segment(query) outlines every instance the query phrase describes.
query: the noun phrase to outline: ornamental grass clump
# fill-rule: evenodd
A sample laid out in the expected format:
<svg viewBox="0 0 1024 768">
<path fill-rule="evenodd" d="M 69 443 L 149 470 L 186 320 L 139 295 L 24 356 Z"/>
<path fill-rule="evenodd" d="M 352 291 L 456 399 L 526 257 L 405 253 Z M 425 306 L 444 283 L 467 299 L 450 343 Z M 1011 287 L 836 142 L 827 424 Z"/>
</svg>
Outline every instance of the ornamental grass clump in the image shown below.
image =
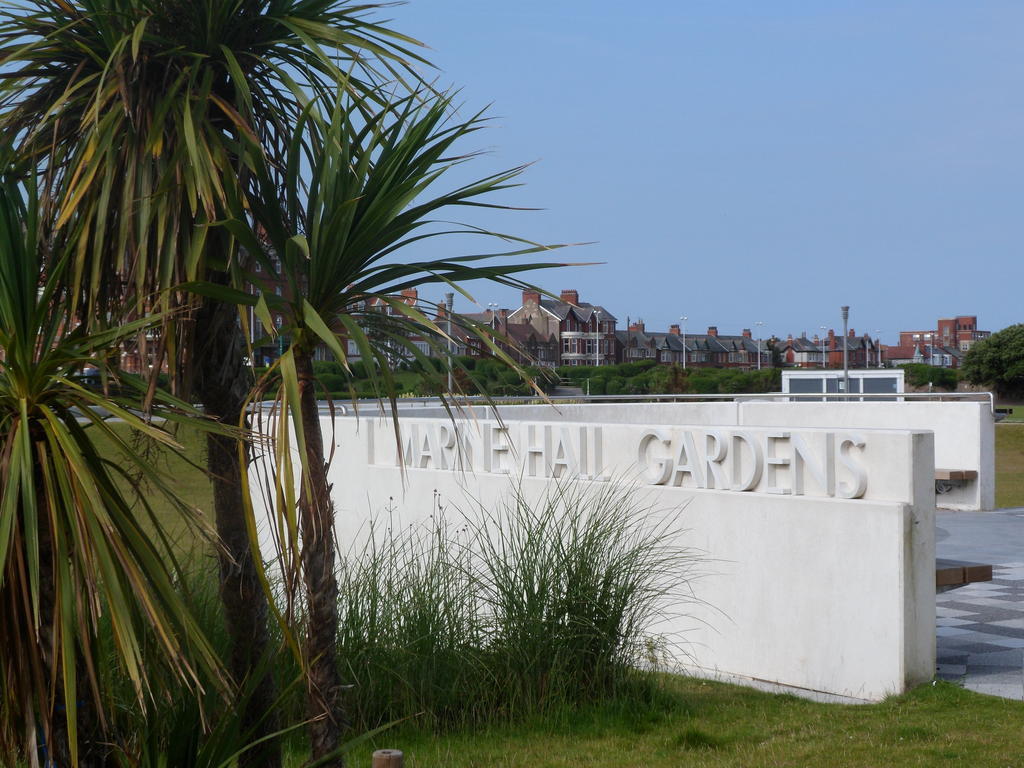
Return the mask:
<svg viewBox="0 0 1024 768">
<path fill-rule="evenodd" d="M 611 697 L 647 694 L 656 681 L 652 672 L 671 639 L 658 634 L 660 623 L 694 599 L 688 585 L 699 557 L 674 543 L 678 515 L 652 512 L 631 485 L 558 482 L 540 496 L 531 496 L 518 484 L 496 505 L 475 504 L 465 510 L 446 509 L 437 497 L 430 524 L 400 528 L 393 524 L 371 531 L 364 548 L 344 561 L 340 579 L 341 607 L 338 646 L 355 726 L 363 729 L 410 717 L 430 729 L 508 721 Z"/>
<path fill-rule="evenodd" d="M 417 715 L 423 724 L 487 720 L 493 706 L 487 682 L 490 674 L 482 654 L 488 639 L 479 592 L 473 575 L 474 556 L 467 545 L 466 529 L 449 524 L 439 506 L 427 526 L 372 528 L 364 549 L 344 560 L 339 574 L 340 614 L 338 645 L 343 680 L 352 685 L 347 700 L 357 728 L 367 728 Z"/>
<path fill-rule="evenodd" d="M 520 486 L 492 511 L 481 506 L 473 543 L 479 554 L 478 584 L 489 613 L 488 651 L 494 674 L 511 712 L 527 712 L 591 701 L 616 694 L 641 681 L 669 639 L 657 635 L 658 626 L 691 598 L 687 587 L 697 555 L 674 544 L 676 515 L 660 515 L 648 507 L 634 486 L 614 484 L 588 484 L 572 481 L 554 484 L 539 498 L 530 498 Z"/>
</svg>

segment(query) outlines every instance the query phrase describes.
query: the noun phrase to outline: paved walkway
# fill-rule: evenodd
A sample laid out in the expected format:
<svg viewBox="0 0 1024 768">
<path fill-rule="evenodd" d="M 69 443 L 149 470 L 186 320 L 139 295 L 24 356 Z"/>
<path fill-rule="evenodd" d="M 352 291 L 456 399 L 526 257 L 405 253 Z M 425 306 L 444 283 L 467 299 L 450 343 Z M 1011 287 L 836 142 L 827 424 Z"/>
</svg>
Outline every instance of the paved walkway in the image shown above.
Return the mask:
<svg viewBox="0 0 1024 768">
<path fill-rule="evenodd" d="M 938 512 L 937 519 L 937 557 L 993 565 L 993 581 L 970 585 L 939 594 L 937 598 L 937 677 L 961 683 L 964 687 L 977 692 L 1024 700 L 1024 508 L 1013 508 L 990 513 L 962 513 Z"/>
</svg>

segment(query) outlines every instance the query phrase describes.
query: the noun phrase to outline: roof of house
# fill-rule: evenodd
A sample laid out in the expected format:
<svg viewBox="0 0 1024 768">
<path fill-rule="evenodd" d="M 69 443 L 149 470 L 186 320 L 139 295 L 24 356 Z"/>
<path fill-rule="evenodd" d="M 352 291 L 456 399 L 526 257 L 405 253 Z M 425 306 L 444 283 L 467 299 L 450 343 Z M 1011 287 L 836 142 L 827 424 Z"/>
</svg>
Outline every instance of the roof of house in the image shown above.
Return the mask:
<svg viewBox="0 0 1024 768">
<path fill-rule="evenodd" d="M 616 317 L 601 305 L 594 305 L 584 302 L 575 305 L 555 299 L 541 298 L 540 306 L 555 316 L 560 320 L 564 320 L 571 312 L 582 322 L 589 322 L 595 311 L 600 312 L 601 320 L 612 321 L 617 321 Z"/>
<path fill-rule="evenodd" d="M 918 352 L 918 347 L 915 345 L 907 345 L 905 346 L 888 346 L 883 349 L 887 360 L 912 359 Z"/>
<path fill-rule="evenodd" d="M 554 334 L 549 334 L 546 338 L 540 334 L 531 326 L 527 324 L 519 324 L 509 323 L 504 329 L 505 335 L 513 341 L 519 344 L 523 344 L 532 341 L 540 343 L 558 343 Z"/>
<path fill-rule="evenodd" d="M 820 340 L 816 342 L 808 337 L 802 336 L 782 341 L 783 348 L 791 348 L 797 352 L 816 352 L 820 353 L 822 350 L 822 344 Z"/>
<path fill-rule="evenodd" d="M 757 354 L 757 341 L 744 336 L 716 336 L 704 334 L 686 334 L 685 339 L 685 348 L 687 352 L 725 353 L 743 351 Z M 616 339 L 624 346 L 642 346 L 654 349 L 682 352 L 684 348 L 684 336 L 670 332 L 650 332 L 635 330 L 616 331 Z M 762 351 L 767 349 L 762 344 Z"/>
<path fill-rule="evenodd" d="M 885 347 L 885 355 L 888 360 L 912 360 L 916 357 L 927 358 L 935 354 L 947 355 L 959 359 L 965 354 L 955 347 L 946 347 L 915 344 L 914 345 L 894 346 Z"/>
</svg>

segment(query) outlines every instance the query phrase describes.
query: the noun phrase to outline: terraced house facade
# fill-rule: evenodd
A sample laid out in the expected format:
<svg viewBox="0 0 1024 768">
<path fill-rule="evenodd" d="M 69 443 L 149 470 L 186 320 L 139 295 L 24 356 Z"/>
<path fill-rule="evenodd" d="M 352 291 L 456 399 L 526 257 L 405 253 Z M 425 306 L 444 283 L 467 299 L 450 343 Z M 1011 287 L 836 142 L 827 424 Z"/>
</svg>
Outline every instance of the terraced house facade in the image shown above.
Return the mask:
<svg viewBox="0 0 1024 768">
<path fill-rule="evenodd" d="M 676 364 L 688 367 L 725 367 L 749 369 L 758 367 L 758 355 L 761 359 L 761 367 L 771 367 L 771 353 L 767 341 L 754 339 L 750 329 L 744 329 L 740 335 L 720 335 L 717 326 L 710 326 L 705 333 L 692 334 L 683 332 L 679 325 L 672 324 L 667 332 L 647 332 L 642 320 L 629 325 L 628 330 L 616 333 L 616 357 L 619 362 L 632 362 L 644 360 L 653 360 L 662 364 Z"/>
<path fill-rule="evenodd" d="M 557 359 L 538 361 L 545 365 L 583 366 L 608 365 L 616 363 L 616 317 L 604 307 L 580 301 L 578 291 L 570 289 L 561 291 L 559 300 L 544 297 L 539 292 L 524 291 L 522 295 L 523 305 L 509 314 L 507 323 L 510 333 L 515 327 L 529 326 L 536 337 L 543 339 L 555 338 L 557 345 Z"/>
</svg>

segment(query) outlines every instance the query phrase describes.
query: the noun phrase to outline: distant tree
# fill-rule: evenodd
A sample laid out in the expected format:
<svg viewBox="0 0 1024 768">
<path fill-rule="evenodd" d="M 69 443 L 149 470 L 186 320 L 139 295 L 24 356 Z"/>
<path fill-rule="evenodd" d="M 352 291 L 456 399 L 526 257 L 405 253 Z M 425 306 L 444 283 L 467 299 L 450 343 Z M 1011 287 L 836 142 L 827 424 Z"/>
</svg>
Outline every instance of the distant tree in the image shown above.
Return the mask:
<svg viewBox="0 0 1024 768">
<path fill-rule="evenodd" d="M 962 368 L 963 374 L 971 383 L 991 386 L 1003 397 L 1024 397 L 1024 324 L 1017 324 L 1008 327 L 974 344 L 966 355 Z"/>
<path fill-rule="evenodd" d="M 956 389 L 959 378 L 955 370 L 918 363 L 911 363 L 900 366 L 905 372 L 906 382 L 913 387 L 926 387 L 930 385 L 937 388 L 951 391 Z"/>
</svg>

